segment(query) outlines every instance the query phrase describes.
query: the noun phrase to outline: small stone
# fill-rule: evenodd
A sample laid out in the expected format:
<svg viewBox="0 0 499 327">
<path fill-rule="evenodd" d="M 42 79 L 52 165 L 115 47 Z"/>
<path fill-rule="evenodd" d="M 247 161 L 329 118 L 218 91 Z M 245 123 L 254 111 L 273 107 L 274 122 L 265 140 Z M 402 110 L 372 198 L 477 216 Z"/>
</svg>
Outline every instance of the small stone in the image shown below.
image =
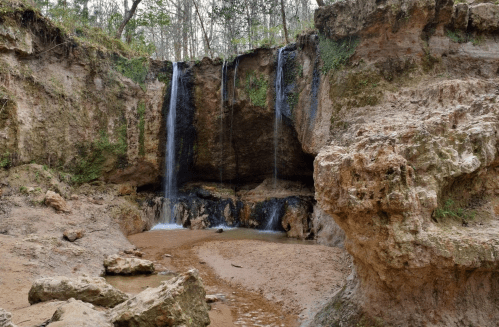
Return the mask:
<svg viewBox="0 0 499 327">
<path fill-rule="evenodd" d="M 154 272 L 155 268 L 153 262 L 146 260 L 134 258 L 124 258 L 117 255 L 112 255 L 104 260 L 104 265 L 107 274 L 129 275 L 140 274 L 149 274 Z"/>
<path fill-rule="evenodd" d="M 64 198 L 58 194 L 52 191 L 47 191 L 46 195 L 45 196 L 45 204 L 54 208 L 55 210 L 65 212 L 70 212 L 70 211 Z"/>
<path fill-rule="evenodd" d="M 207 303 L 211 303 L 218 302 L 220 300 L 217 295 L 206 295 L 205 299 Z"/>
<path fill-rule="evenodd" d="M 73 242 L 83 237 L 85 233 L 84 230 L 80 229 L 71 229 L 63 231 L 63 235 L 64 239 L 69 240 L 67 241 Z"/>
<path fill-rule="evenodd" d="M 0 308 L 0 326 L 3 327 L 16 327 L 11 321 L 11 313 L 8 312 L 3 309 Z"/>
<path fill-rule="evenodd" d="M 168 254 L 164 254 L 163 257 L 168 258 L 172 257 L 172 255 Z"/>
<path fill-rule="evenodd" d="M 216 233 L 222 233 L 225 231 L 222 229 L 218 229 L 217 228 Z"/>
<path fill-rule="evenodd" d="M 78 200 L 79 199 L 78 195 L 74 194 L 73 193 L 70 197 L 71 200 Z"/>
</svg>

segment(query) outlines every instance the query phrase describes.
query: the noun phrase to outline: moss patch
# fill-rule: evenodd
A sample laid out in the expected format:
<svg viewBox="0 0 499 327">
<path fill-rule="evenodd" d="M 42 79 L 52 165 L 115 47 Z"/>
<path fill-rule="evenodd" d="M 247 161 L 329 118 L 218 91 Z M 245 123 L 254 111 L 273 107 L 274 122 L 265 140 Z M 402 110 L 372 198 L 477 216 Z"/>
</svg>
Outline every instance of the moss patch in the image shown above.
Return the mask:
<svg viewBox="0 0 499 327">
<path fill-rule="evenodd" d="M 267 79 L 263 76 L 257 76 L 260 75 L 254 72 L 255 71 L 251 71 L 247 73 L 246 78 L 245 89 L 253 105 L 261 107 L 266 107 L 267 101 L 268 83 Z"/>
<path fill-rule="evenodd" d="M 361 40 L 357 37 L 349 37 L 336 41 L 331 40 L 323 35 L 319 35 L 319 43 L 318 47 L 320 56 L 323 62 L 323 67 L 322 65 L 321 71 L 325 74 L 332 70 L 337 70 L 347 63 L 350 58 L 354 53 Z"/>
<path fill-rule="evenodd" d="M 120 126 L 118 130 L 119 139 L 113 143 L 109 141 L 109 138 L 107 133 L 103 131 L 100 133 L 100 137 L 95 141 L 89 144 L 81 144 L 77 146 L 79 154 L 74 167 L 72 181 L 76 183 L 85 183 L 99 178 L 102 174 L 105 163 L 111 158 L 117 165 L 122 161 L 123 156 L 126 156 L 127 145 L 126 140 L 126 127 Z M 123 129 L 125 132 L 123 135 Z"/>
<path fill-rule="evenodd" d="M 143 90 L 147 89 L 146 88 L 145 82 L 148 72 L 148 66 L 149 62 L 147 58 L 143 57 L 129 59 L 122 57 L 117 57 L 115 60 L 115 64 L 114 66 L 115 70 L 119 72 L 123 75 L 131 79 L 136 83 L 140 85 Z"/>
</svg>

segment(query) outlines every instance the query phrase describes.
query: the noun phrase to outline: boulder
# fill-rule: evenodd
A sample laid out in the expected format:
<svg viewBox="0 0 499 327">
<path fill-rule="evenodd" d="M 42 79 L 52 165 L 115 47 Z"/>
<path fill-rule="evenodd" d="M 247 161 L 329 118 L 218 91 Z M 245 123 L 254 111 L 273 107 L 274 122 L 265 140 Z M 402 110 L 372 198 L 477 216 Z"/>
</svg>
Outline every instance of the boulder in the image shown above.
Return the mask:
<svg viewBox="0 0 499 327">
<path fill-rule="evenodd" d="M 84 230 L 80 229 L 68 229 L 70 230 L 65 230 L 63 233 L 64 238 L 69 241 L 72 242 L 83 237 L 85 233 Z"/>
<path fill-rule="evenodd" d="M 11 313 L 8 312 L 3 309 L 0 308 L 0 327 L 16 327 L 11 321 Z"/>
<path fill-rule="evenodd" d="M 288 237 L 293 238 L 304 239 L 308 237 L 310 233 L 310 217 L 311 207 L 309 203 L 305 201 L 301 201 L 299 198 L 289 197 L 286 202 L 285 211 L 281 224 L 286 232 Z"/>
<path fill-rule="evenodd" d="M 104 265 L 107 274 L 129 275 L 140 274 L 148 274 L 153 273 L 155 269 L 153 262 L 146 260 L 134 258 L 124 258 L 117 255 L 112 255 L 104 260 Z"/>
<path fill-rule="evenodd" d="M 205 300 L 206 294 L 197 270 L 193 269 L 172 279 L 162 283 L 160 287 L 147 289 L 137 295 L 129 300 L 117 306 L 110 311 L 109 316 L 114 325 L 122 327 L 133 326 L 149 327 L 164 326 L 174 326 L 196 327 L 207 326 L 211 323 L 208 314 L 208 306 Z"/>
<path fill-rule="evenodd" d="M 114 326 L 108 321 L 104 312 L 95 310 L 93 305 L 72 298 L 69 301 L 58 308 L 52 317 L 49 327 L 65 327 L 69 326 L 74 327 L 110 327 Z"/>
<path fill-rule="evenodd" d="M 64 198 L 58 194 L 52 191 L 47 191 L 47 192 L 45 196 L 45 204 L 54 208 L 55 210 L 64 212 L 68 212 L 70 211 Z"/>
<path fill-rule="evenodd" d="M 480 3 L 480 4 L 470 7 L 469 12 L 470 19 L 472 27 L 480 31 L 485 32 L 497 32 L 499 29 L 499 6 L 495 4 L 491 3 Z"/>
<path fill-rule="evenodd" d="M 128 295 L 115 288 L 106 282 L 104 278 L 100 277 L 80 277 L 73 279 L 61 276 L 62 277 L 44 278 L 34 281 L 29 292 L 28 299 L 30 304 L 52 300 L 66 300 L 73 298 L 104 307 L 113 307 L 129 299 Z"/>
</svg>

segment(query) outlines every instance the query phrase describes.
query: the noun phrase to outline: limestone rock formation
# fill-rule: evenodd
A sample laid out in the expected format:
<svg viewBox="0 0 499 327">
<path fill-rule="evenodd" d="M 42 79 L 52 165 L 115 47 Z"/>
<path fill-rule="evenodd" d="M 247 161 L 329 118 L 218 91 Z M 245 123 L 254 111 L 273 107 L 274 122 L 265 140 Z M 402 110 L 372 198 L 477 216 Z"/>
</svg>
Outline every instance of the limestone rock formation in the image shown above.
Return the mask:
<svg viewBox="0 0 499 327">
<path fill-rule="evenodd" d="M 150 261 L 141 259 L 120 257 L 119 255 L 113 255 L 108 257 L 104 261 L 104 266 L 107 274 L 126 275 L 145 274 L 149 274 L 155 272 L 154 263 Z"/>
<path fill-rule="evenodd" d="M 28 295 L 28 299 L 30 304 L 53 300 L 67 300 L 72 298 L 104 307 L 113 307 L 122 302 L 128 300 L 128 295 L 115 288 L 106 282 L 104 278 L 98 277 L 79 277 L 74 279 L 60 276 L 62 277 L 45 278 L 39 279 L 34 281 Z"/>
<path fill-rule="evenodd" d="M 63 232 L 63 237 L 67 240 L 71 242 L 73 242 L 83 237 L 85 233 L 83 229 L 68 229 Z"/>
<path fill-rule="evenodd" d="M 0 308 L 0 327 L 16 327 L 11 321 L 11 317 L 12 317 L 11 313 L 8 312 L 3 309 Z"/>
<path fill-rule="evenodd" d="M 491 34 L 497 21 L 493 16 L 499 6 L 495 4 L 455 5 L 447 1 L 398 1 L 392 4 L 372 0 L 339 2 L 316 11 L 316 27 L 336 43 L 345 38 L 361 37 L 349 64 L 330 75 L 330 95 L 335 97 L 335 109 L 331 143 L 320 151 L 314 163 L 314 175 L 317 204 L 346 232 L 345 247 L 354 259 L 355 271 L 346 288 L 317 315 L 314 326 L 353 326 L 360 325 L 409 326 L 443 326 L 496 325 L 499 318 L 498 303 L 499 244 L 497 237 L 499 230 L 496 190 L 499 184 L 497 175 L 499 110 L 498 81 L 499 57 L 495 35 Z M 486 15 L 482 7 L 490 7 Z M 456 31 L 448 28 L 464 28 Z"/>
<path fill-rule="evenodd" d="M 56 193 L 52 191 L 47 191 L 46 195 L 45 196 L 45 203 L 49 206 L 53 207 L 55 210 L 63 212 L 69 212 L 70 210 L 66 202 L 63 197 Z"/>
<path fill-rule="evenodd" d="M 345 232 L 338 225 L 333 218 L 322 210 L 319 205 L 315 205 L 313 210 L 312 219 L 312 231 L 318 244 L 330 246 L 334 246 L 343 248 L 345 239 Z"/>
<path fill-rule="evenodd" d="M 49 326 L 52 327 L 65 327 L 69 326 L 74 327 L 112 327 L 112 325 L 107 318 L 104 312 L 95 310 L 93 305 L 82 301 L 71 298 L 64 304 L 58 308 L 52 317 Z"/>
<path fill-rule="evenodd" d="M 205 300 L 206 294 L 202 282 L 199 277 L 197 270 L 193 269 L 172 279 L 162 283 L 160 287 L 146 289 L 131 299 L 117 306 L 111 310 L 109 315 L 111 320 L 115 326 L 140 326 L 145 327 L 164 326 L 181 327 L 179 326 L 194 327 L 198 327 L 207 326 L 211 323 L 208 315 L 208 306 Z"/>
<path fill-rule="evenodd" d="M 312 211 L 310 202 L 300 201 L 300 198 L 290 198 L 286 203 L 284 215 L 283 215 L 281 224 L 286 232 L 288 237 L 293 238 L 303 239 L 307 238 L 310 234 L 311 230 L 311 213 Z"/>
</svg>

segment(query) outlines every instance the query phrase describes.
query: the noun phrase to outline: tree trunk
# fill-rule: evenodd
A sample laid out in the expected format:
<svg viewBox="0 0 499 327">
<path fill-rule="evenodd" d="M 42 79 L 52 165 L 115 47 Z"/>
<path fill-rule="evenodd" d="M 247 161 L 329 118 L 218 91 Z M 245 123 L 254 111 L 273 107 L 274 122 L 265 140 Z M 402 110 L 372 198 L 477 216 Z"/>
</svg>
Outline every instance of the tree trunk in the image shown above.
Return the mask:
<svg viewBox="0 0 499 327">
<path fill-rule="evenodd" d="M 117 39 L 121 39 L 121 36 L 126 25 L 133 16 L 136 10 L 138 5 L 142 0 L 134 0 L 131 9 L 128 11 L 127 9 L 125 12 L 124 18 L 122 22 L 119 27 L 115 37 Z"/>
<path fill-rule="evenodd" d="M 324 0 L 317 0 L 318 7 L 319 6 L 325 6 Z"/>
<path fill-rule="evenodd" d="M 289 41 L 287 28 L 286 21 L 285 13 L 284 0 L 280 0 L 281 4 L 281 10 L 282 20 L 285 37 L 286 44 L 287 44 L 291 43 Z"/>
<path fill-rule="evenodd" d="M 207 35 L 206 32 L 203 21 L 200 15 L 197 4 L 195 0 L 193 0 L 194 5 L 201 25 L 207 48 L 209 50 L 211 58 L 212 56 L 213 58 L 213 52 L 211 49 L 209 40 Z"/>
</svg>

